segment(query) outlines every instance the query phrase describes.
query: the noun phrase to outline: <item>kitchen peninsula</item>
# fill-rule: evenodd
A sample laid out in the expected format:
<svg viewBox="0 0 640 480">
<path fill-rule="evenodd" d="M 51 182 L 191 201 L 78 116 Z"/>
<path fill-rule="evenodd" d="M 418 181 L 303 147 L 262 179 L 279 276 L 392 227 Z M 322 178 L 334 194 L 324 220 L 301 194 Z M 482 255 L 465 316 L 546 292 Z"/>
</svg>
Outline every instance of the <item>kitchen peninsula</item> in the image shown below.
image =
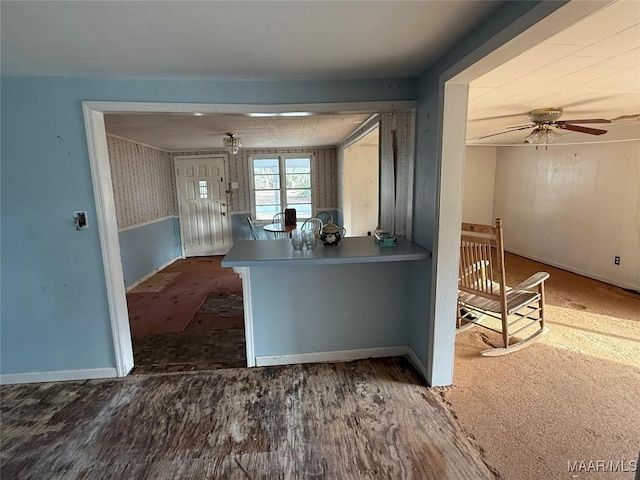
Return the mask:
<svg viewBox="0 0 640 480">
<path fill-rule="evenodd" d="M 293 250 L 289 239 L 267 240 L 238 240 L 222 261 L 222 267 L 232 267 L 242 277 L 248 366 L 255 366 L 343 360 L 381 356 L 409 355 L 409 319 L 411 315 L 410 292 L 415 269 L 426 268 L 431 253 L 403 237 L 398 237 L 398 245 L 394 247 L 378 247 L 373 237 L 346 237 L 336 246 L 319 245 L 314 249 Z"/>
</svg>

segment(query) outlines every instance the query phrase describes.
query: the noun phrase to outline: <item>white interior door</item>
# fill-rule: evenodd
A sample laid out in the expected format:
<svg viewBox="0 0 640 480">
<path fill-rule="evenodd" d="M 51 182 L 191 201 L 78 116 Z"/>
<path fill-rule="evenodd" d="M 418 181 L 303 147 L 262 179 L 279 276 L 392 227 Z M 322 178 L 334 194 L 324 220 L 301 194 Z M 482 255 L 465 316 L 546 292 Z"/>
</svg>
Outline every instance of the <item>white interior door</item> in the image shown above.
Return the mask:
<svg viewBox="0 0 640 480">
<path fill-rule="evenodd" d="M 175 161 L 176 178 L 183 248 L 186 256 L 201 256 L 226 254 L 231 246 L 230 222 L 227 214 L 226 179 L 223 156 L 203 156 L 201 157 L 177 157 Z"/>
</svg>

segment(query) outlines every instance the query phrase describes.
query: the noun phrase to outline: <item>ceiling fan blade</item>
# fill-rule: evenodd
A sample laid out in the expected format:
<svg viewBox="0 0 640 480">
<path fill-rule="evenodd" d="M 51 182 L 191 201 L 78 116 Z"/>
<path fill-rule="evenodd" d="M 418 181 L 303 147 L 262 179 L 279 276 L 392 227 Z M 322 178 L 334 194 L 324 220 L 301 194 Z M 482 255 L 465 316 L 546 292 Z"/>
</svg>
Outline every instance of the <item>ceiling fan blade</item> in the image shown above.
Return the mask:
<svg viewBox="0 0 640 480">
<path fill-rule="evenodd" d="M 491 137 L 508 133 L 531 128 L 533 127 L 528 125 L 529 126 L 524 126 L 522 127 L 504 131 L 492 134 L 475 137 L 468 139 L 469 140 L 477 140 Z"/>
<path fill-rule="evenodd" d="M 640 121 L 640 114 L 632 114 L 630 115 L 625 115 L 614 118 L 610 121 L 613 123 L 625 122 L 630 121 Z"/>
<path fill-rule="evenodd" d="M 607 133 L 606 130 L 584 127 L 578 125 L 566 124 L 555 125 L 557 128 L 564 129 L 572 131 L 594 135 L 601 135 Z"/>
<path fill-rule="evenodd" d="M 601 123 L 612 123 L 612 120 L 604 119 L 578 119 L 576 120 L 559 120 L 554 123 L 559 124 L 580 124 Z"/>
</svg>

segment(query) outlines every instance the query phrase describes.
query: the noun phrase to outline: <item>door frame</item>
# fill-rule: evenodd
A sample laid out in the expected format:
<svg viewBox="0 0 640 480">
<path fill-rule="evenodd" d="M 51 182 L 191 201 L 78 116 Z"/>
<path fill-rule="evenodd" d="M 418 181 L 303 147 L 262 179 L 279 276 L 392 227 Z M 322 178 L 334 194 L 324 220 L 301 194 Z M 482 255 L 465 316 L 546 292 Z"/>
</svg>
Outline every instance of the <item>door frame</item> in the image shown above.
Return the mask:
<svg viewBox="0 0 640 480">
<path fill-rule="evenodd" d="M 350 202 L 348 216 L 345 204 L 345 190 L 348 190 L 348 182 L 344 171 L 347 170 L 348 158 L 350 154 L 353 155 L 353 148 L 358 148 L 361 141 L 376 132 L 378 137 L 378 147 L 376 151 L 376 156 L 375 175 L 377 176 L 378 184 L 375 193 L 375 204 L 377 212 L 376 219 L 376 225 L 379 225 L 380 219 L 380 172 L 381 163 L 380 146 L 380 138 L 381 134 L 380 123 L 377 122 L 365 130 L 342 148 L 343 162 L 342 169 L 339 173 L 339 180 L 342 184 L 341 187 L 343 193 L 341 203 L 339 206 L 343 211 L 343 226 L 349 236 L 353 231 L 353 223 L 351 219 L 353 215 L 352 208 L 352 202 Z M 346 221 L 347 215 L 350 219 L 349 229 Z M 409 178 L 409 184 L 413 185 L 413 179 Z M 408 238 L 411 239 L 411 235 L 404 235 Z M 410 163 L 413 164 L 412 160 Z"/>
<path fill-rule="evenodd" d="M 405 111 L 415 109 L 416 101 L 335 102 L 331 103 L 292 104 L 216 104 L 194 103 L 137 102 L 98 101 L 83 101 L 82 105 L 96 213 L 96 224 L 98 229 L 105 277 L 107 299 L 114 349 L 117 377 L 124 377 L 134 368 L 134 359 L 121 258 L 117 224 L 104 117 L 104 113 L 177 113 L 192 114 L 197 113 L 216 114 L 279 113 L 295 111 L 308 111 L 316 113 L 330 113 L 345 112 L 356 113 Z M 254 345 L 253 331 L 246 339 L 248 348 Z"/>
<path fill-rule="evenodd" d="M 174 171 L 176 170 L 178 161 L 185 160 L 194 160 L 206 158 L 222 158 L 225 178 L 225 193 L 230 189 L 228 183 L 229 176 L 228 159 L 228 155 L 224 154 L 203 154 L 199 155 L 188 155 L 174 156 Z M 177 192 L 178 212 L 180 227 L 180 237 L 182 257 L 186 257 L 186 253 L 184 241 L 182 214 L 180 210 L 180 202 L 179 195 Z M 227 195 L 226 204 L 227 208 L 226 222 L 229 233 L 230 249 L 233 245 L 233 238 L 231 230 L 231 221 L 229 212 L 230 207 Z M 177 181 L 177 176 L 176 179 L 176 188 L 178 188 Z"/>
<path fill-rule="evenodd" d="M 455 349 L 455 316 L 458 292 L 457 288 L 460 238 L 460 224 L 462 220 L 463 194 L 462 186 L 466 148 L 466 132 L 469 83 L 500 65 L 611 3 L 614 0 L 595 0 L 591 2 L 571 1 L 548 14 L 548 8 L 556 8 L 551 4 L 542 2 L 508 27 L 497 34 L 440 75 L 439 82 L 439 95 L 443 100 L 439 107 L 438 115 L 439 119 L 437 182 L 437 200 L 432 255 L 434 265 L 431 278 L 431 292 L 427 369 L 429 386 L 444 386 L 453 384 L 453 373 Z M 511 39 L 511 28 L 518 28 L 517 23 L 533 22 L 530 26 Z"/>
</svg>

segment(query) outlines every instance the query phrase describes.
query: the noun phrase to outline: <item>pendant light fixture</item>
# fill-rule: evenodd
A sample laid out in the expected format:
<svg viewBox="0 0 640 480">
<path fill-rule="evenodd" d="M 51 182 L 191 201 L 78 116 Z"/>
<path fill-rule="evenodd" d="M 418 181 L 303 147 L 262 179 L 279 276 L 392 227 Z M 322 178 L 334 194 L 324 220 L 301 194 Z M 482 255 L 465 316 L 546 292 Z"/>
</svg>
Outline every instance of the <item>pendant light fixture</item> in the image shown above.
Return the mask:
<svg viewBox="0 0 640 480">
<path fill-rule="evenodd" d="M 237 154 L 241 146 L 241 142 L 240 138 L 235 136 L 237 134 L 234 132 L 227 132 L 226 135 L 228 136 L 223 139 L 223 144 L 230 154 L 234 155 Z"/>
</svg>

